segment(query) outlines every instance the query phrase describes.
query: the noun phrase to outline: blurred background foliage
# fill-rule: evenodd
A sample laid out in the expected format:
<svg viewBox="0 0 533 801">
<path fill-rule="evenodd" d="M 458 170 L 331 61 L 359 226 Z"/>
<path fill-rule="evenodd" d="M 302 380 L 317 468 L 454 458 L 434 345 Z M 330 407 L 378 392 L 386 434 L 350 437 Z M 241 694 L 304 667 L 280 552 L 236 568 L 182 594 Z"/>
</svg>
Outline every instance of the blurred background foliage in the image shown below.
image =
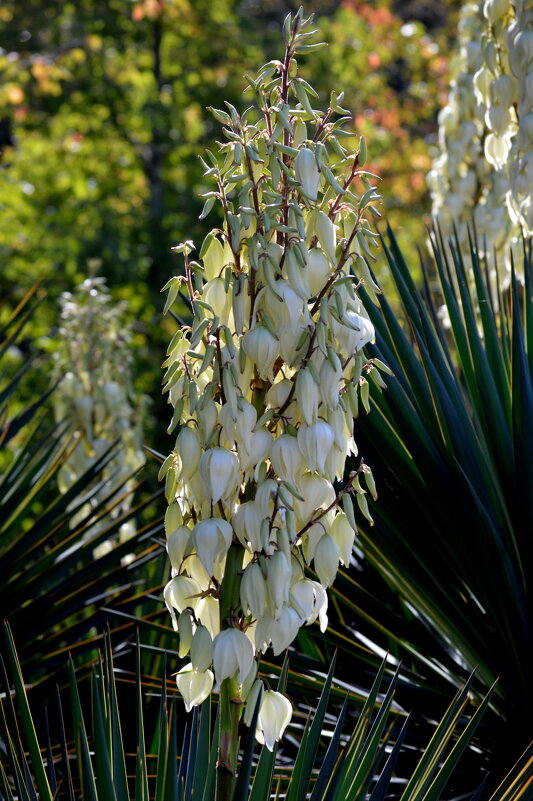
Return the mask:
<svg viewBox="0 0 533 801">
<path fill-rule="evenodd" d="M 206 190 L 198 157 L 217 135 L 216 125 L 205 109 L 226 99 L 242 109 L 243 74 L 278 54 L 280 21 L 299 2 L 242 0 L 81 0 L 77 3 L 39 0 L 24 4 L 11 0 L 1 5 L 0 96 L 0 260 L 0 294 L 13 304 L 40 278 L 46 282 L 47 297 L 33 322 L 32 332 L 44 349 L 52 349 L 57 319 L 56 297 L 96 271 L 106 278 L 115 299 L 127 299 L 135 324 L 138 388 L 154 400 L 152 420 L 165 415 L 159 393 L 159 366 L 171 323 L 161 320 L 160 288 L 179 267 L 170 246 L 187 238 L 199 243 L 217 220 L 198 221 L 202 205 L 199 193 Z M 458 3 L 318 0 L 306 4 L 306 12 L 314 11 L 322 39 L 330 45 L 305 63 L 306 78 L 325 96 L 333 86 L 346 94 L 344 104 L 353 112 L 355 130 L 367 138 L 372 170 L 382 177 L 386 212 L 407 251 L 427 220 L 429 202 L 424 178 L 436 139 L 437 112 L 446 98 L 449 39 L 454 35 Z M 156 446 L 165 432 L 148 424 L 148 438 Z M 376 269 L 381 282 L 387 284 L 385 263 Z"/>
</svg>

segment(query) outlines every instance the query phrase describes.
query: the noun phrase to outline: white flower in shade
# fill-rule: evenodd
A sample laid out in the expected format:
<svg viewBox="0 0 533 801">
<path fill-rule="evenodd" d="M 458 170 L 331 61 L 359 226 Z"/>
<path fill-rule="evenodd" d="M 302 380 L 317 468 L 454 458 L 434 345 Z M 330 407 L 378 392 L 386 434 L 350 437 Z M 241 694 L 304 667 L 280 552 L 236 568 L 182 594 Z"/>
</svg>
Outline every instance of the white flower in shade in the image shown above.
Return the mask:
<svg viewBox="0 0 533 801">
<path fill-rule="evenodd" d="M 181 612 L 188 607 L 195 608 L 199 600 L 199 596 L 201 592 L 201 587 L 194 579 L 183 575 L 173 577 L 164 588 L 164 599 L 172 619 L 174 630 L 177 630 L 177 621 L 175 611 Z"/>
<path fill-rule="evenodd" d="M 323 252 L 318 248 L 312 248 L 308 253 L 307 273 L 309 284 L 311 297 L 318 295 L 325 285 L 331 273 L 329 262 Z"/>
<path fill-rule="evenodd" d="M 187 609 L 179 614 L 178 621 L 179 643 L 178 653 L 180 658 L 182 658 L 188 654 L 191 646 L 193 633 L 191 617 L 190 613 Z"/>
<path fill-rule="evenodd" d="M 317 417 L 320 398 L 319 388 L 308 368 L 303 368 L 298 371 L 296 379 L 295 394 L 299 409 L 305 421 L 308 425 L 312 425 L 315 421 Z"/>
<path fill-rule="evenodd" d="M 269 332 L 267 328 L 261 325 L 257 325 L 256 327 L 246 333 L 242 340 L 242 348 L 246 354 L 256 366 L 260 377 L 264 380 L 271 379 L 273 366 L 279 354 L 279 341 Z"/>
<path fill-rule="evenodd" d="M 241 684 L 253 665 L 254 655 L 252 644 L 243 632 L 233 627 L 220 632 L 213 641 L 213 661 L 215 677 L 219 686 L 227 678 L 234 678 L 238 673 L 238 683 Z"/>
<path fill-rule="evenodd" d="M 215 568 L 220 566 L 226 555 L 231 545 L 233 534 L 232 526 L 226 521 L 221 518 L 209 518 L 196 524 L 192 533 L 193 542 L 198 556 L 210 577 L 215 574 Z"/>
<path fill-rule="evenodd" d="M 190 648 L 190 652 L 191 662 L 195 670 L 200 672 L 204 672 L 211 666 L 213 646 L 213 640 L 206 626 L 199 625 L 193 635 Z"/>
<path fill-rule="evenodd" d="M 198 423 L 203 442 L 208 441 L 217 424 L 218 418 L 219 408 L 213 400 L 207 397 L 202 398 L 197 407 L 197 415 Z"/>
<path fill-rule="evenodd" d="M 336 576 L 338 568 L 340 555 L 338 545 L 331 535 L 325 534 L 319 541 L 314 552 L 314 566 L 320 581 L 323 586 L 331 586 Z"/>
<path fill-rule="evenodd" d="M 276 382 L 269 388 L 266 399 L 269 407 L 272 408 L 279 408 L 284 405 L 292 389 L 292 381 L 285 378 Z"/>
<path fill-rule="evenodd" d="M 320 174 L 317 167 L 315 155 L 313 151 L 304 146 L 299 151 L 295 159 L 293 164 L 297 181 L 300 182 L 301 190 L 305 197 L 313 202 L 317 200 L 317 195 L 320 178 Z"/>
<path fill-rule="evenodd" d="M 254 468 L 258 464 L 266 459 L 269 453 L 273 438 L 272 434 L 263 427 L 256 432 L 252 432 L 246 442 L 245 445 L 244 441 L 238 449 L 238 453 L 240 462 L 240 466 L 243 473 Z"/>
<path fill-rule="evenodd" d="M 309 623 L 316 619 L 316 614 L 314 613 L 315 603 L 315 592 L 312 581 L 308 579 L 302 579 L 293 584 L 290 591 L 290 604 L 300 617 L 302 621 Z"/>
<path fill-rule="evenodd" d="M 290 584 L 292 573 L 291 565 L 284 553 L 278 549 L 268 561 L 267 566 L 267 580 L 268 592 L 273 605 L 274 616 L 277 618 L 283 606 L 287 604 L 289 596 Z"/>
<path fill-rule="evenodd" d="M 216 315 L 225 326 L 230 322 L 229 318 L 232 311 L 231 295 L 225 291 L 225 284 L 224 279 L 220 277 L 216 277 L 203 286 L 203 300 L 212 307 Z"/>
<path fill-rule="evenodd" d="M 195 614 L 198 621 L 207 628 L 213 640 L 220 631 L 220 613 L 218 600 L 211 595 L 208 595 L 200 599 L 195 609 Z"/>
<path fill-rule="evenodd" d="M 181 669 L 177 675 L 176 680 L 178 688 L 184 700 L 186 711 L 190 712 L 193 707 L 201 704 L 210 695 L 213 685 L 214 677 L 211 669 L 204 672 L 194 671 L 191 663 L 187 664 Z"/>
<path fill-rule="evenodd" d="M 232 525 L 239 542 L 246 548 L 250 547 L 252 551 L 261 551 L 260 531 L 262 518 L 259 514 L 257 504 L 253 501 L 248 501 L 238 506 L 232 518 Z"/>
<path fill-rule="evenodd" d="M 271 751 L 273 751 L 275 743 L 280 740 L 292 716 L 292 706 L 288 699 L 280 693 L 273 691 L 264 691 L 262 699 L 258 719 L 256 734 L 256 738 L 259 743 L 263 744 Z"/>
<path fill-rule="evenodd" d="M 236 454 L 224 448 L 216 447 L 210 449 L 203 454 L 199 462 L 199 472 L 205 483 L 205 489 L 213 504 L 234 494 L 238 489 L 240 477 L 239 470 L 239 461 Z"/>
<path fill-rule="evenodd" d="M 288 434 L 284 434 L 274 440 L 270 448 L 270 460 L 275 473 L 282 479 L 294 485 L 298 484 L 300 475 L 305 469 L 302 453 L 296 438 Z"/>
<path fill-rule="evenodd" d="M 349 566 L 355 537 L 355 533 L 345 513 L 338 513 L 335 517 L 330 527 L 330 533 L 339 548 L 340 560 L 343 565 Z"/>
<path fill-rule="evenodd" d="M 166 545 L 168 554 L 172 567 L 178 571 L 181 569 L 182 562 L 191 538 L 191 530 L 186 526 L 180 526 L 169 534 Z"/>
<path fill-rule="evenodd" d="M 167 508 L 165 513 L 164 524 L 167 539 L 173 531 L 183 524 L 183 515 L 178 503 L 171 503 Z"/>
<path fill-rule="evenodd" d="M 175 448 L 180 460 L 180 480 L 187 481 L 196 472 L 201 454 L 201 448 L 200 437 L 196 429 L 190 426 L 183 426 L 178 435 Z"/>
<path fill-rule="evenodd" d="M 319 541 L 325 533 L 325 528 L 322 521 L 314 524 L 302 535 L 302 548 L 305 561 L 310 564 L 314 556 L 315 548 Z"/>
<path fill-rule="evenodd" d="M 328 596 L 324 587 L 318 582 L 313 582 L 315 593 L 315 609 L 318 615 L 319 623 L 321 632 L 323 633 L 327 630 L 328 622 L 327 610 L 328 608 Z"/>
<path fill-rule="evenodd" d="M 278 655 L 290 645 L 297 635 L 302 623 L 302 620 L 296 611 L 292 608 L 285 606 L 281 611 L 277 620 L 272 620 L 270 626 L 270 635 L 274 654 Z"/>
<path fill-rule="evenodd" d="M 309 470 L 324 473 L 326 460 L 332 447 L 334 439 L 334 434 L 330 425 L 322 420 L 317 420 L 317 422 L 309 426 L 303 422 L 300 426 L 298 432 L 297 440 L 299 448 L 305 459 Z"/>
<path fill-rule="evenodd" d="M 244 612 L 249 609 L 255 618 L 260 618 L 266 611 L 268 599 L 267 590 L 267 585 L 261 569 L 258 563 L 251 563 L 245 569 L 241 580 L 240 591 L 240 597 Z"/>
<path fill-rule="evenodd" d="M 320 369 L 320 396 L 325 406 L 329 409 L 334 409 L 338 407 L 339 403 L 339 398 L 343 375 L 342 367 L 340 363 L 335 369 L 329 359 L 325 359 Z"/>
<path fill-rule="evenodd" d="M 310 287 L 307 268 L 305 267 L 302 268 L 295 254 L 295 249 L 289 247 L 286 251 L 285 256 L 284 267 L 289 284 L 293 290 L 302 300 L 306 302 L 310 296 L 311 292 Z"/>
<path fill-rule="evenodd" d="M 335 490 L 329 481 L 314 474 L 310 473 L 306 473 L 301 478 L 299 484 L 299 491 L 304 499 L 303 502 L 297 498 L 293 498 L 293 505 L 298 526 L 305 525 L 310 519 L 314 511 L 319 508 L 325 508 L 334 502 L 335 498 Z"/>
<path fill-rule="evenodd" d="M 282 327 L 286 327 L 293 332 L 297 330 L 298 325 L 304 316 L 305 305 L 303 300 L 288 284 L 285 280 L 277 280 L 272 289 L 266 288 L 262 296 L 260 305 L 264 308 L 270 318 Z"/>
<path fill-rule="evenodd" d="M 274 498 L 278 488 L 277 482 L 273 479 L 267 479 L 257 486 L 255 499 L 255 503 L 260 522 L 261 520 L 271 516 L 274 505 Z"/>
</svg>

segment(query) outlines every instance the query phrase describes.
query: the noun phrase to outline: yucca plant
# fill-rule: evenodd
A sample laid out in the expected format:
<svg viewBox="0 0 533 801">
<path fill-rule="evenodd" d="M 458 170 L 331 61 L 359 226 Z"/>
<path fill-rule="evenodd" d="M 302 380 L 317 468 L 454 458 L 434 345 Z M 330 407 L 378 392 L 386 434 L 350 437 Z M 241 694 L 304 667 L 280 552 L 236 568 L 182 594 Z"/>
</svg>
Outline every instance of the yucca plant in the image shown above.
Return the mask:
<svg viewBox="0 0 533 801">
<path fill-rule="evenodd" d="M 404 613 L 372 625 L 363 589 L 346 582 L 338 599 L 341 621 L 357 620 L 357 606 L 366 608 L 366 635 L 384 649 L 389 647 L 416 673 L 441 685 L 443 680 L 459 685 L 475 665 L 486 688 L 499 676 L 498 688 L 491 702 L 495 712 L 483 736 L 495 776 L 528 740 L 523 710 L 531 707 L 531 684 L 527 674 L 532 634 L 527 604 L 527 575 L 533 517 L 533 382 L 533 313 L 531 245 L 528 241 L 506 285 L 501 275 L 495 292 L 473 231 L 466 254 L 455 238 L 446 244 L 437 231 L 431 235 L 432 271 L 424 257 L 425 285 L 418 289 L 391 230 L 383 247 L 404 313 L 403 324 L 385 297 L 380 297 L 380 308 L 367 307 L 377 333 L 372 354 L 386 362 L 394 372 L 386 390 L 371 386 L 372 413 L 356 424 L 356 435 L 375 470 L 380 491 L 379 504 L 370 504 L 375 527 L 361 524 L 359 542 L 368 560 L 403 605 Z M 399 620 L 407 637 L 405 643 L 394 628 Z M 435 301 L 437 286 L 444 306 Z"/>
<path fill-rule="evenodd" d="M 124 505 L 124 496 L 133 489 L 121 482 L 107 491 L 105 470 L 113 458 L 116 446 L 110 446 L 61 496 L 57 487 L 57 474 L 77 444 L 62 422 L 50 423 L 49 391 L 24 405 L 18 400 L 21 383 L 37 368 L 31 357 L 22 362 L 15 350 L 38 305 L 35 289 L 28 294 L 14 312 L 7 315 L 0 329 L 0 362 L 2 366 L 2 384 L 0 388 L 0 576 L 0 608 L 4 617 L 9 617 L 21 643 L 27 671 L 34 679 L 37 672 L 44 678 L 67 658 L 67 648 L 85 650 L 93 648 L 93 637 L 110 616 L 104 609 L 113 599 L 129 597 L 129 604 L 123 604 L 123 612 L 139 611 L 141 591 L 163 583 L 165 567 L 144 567 L 142 576 L 138 568 L 161 551 L 161 546 L 151 539 L 158 529 L 156 512 L 152 510 L 150 522 L 145 523 L 148 508 L 155 509 L 152 498 L 141 499 L 137 506 L 115 516 L 109 514 Z M 95 547 L 118 532 L 120 526 L 134 519 L 142 519 L 144 527 L 133 545 L 125 543 L 96 560 L 92 557 Z M 82 509 L 90 495 L 103 492 L 103 501 L 95 511 L 85 513 L 71 529 L 71 518 Z M 147 600 L 145 611 L 159 606 L 155 600 Z M 39 369 L 47 369 L 44 355 L 39 362 Z M 104 526 L 97 527 L 98 520 L 106 521 Z"/>
<path fill-rule="evenodd" d="M 220 709 L 213 721 L 211 704 L 204 704 L 187 717 L 183 739 L 178 739 L 179 719 L 185 715 L 175 691 L 167 686 L 165 673 L 160 692 L 160 716 L 147 725 L 144 716 L 145 695 L 153 689 L 141 677 L 139 649 L 137 645 L 135 668 L 119 683 L 124 670 L 114 672 L 110 640 L 106 638 L 104 654 L 93 664 L 90 699 L 81 692 L 73 665 L 70 661 L 68 691 L 56 695 L 55 727 L 46 715 L 46 736 L 41 747 L 11 632 L 6 626 L 7 668 L 1 664 L 3 690 L 0 729 L 3 745 L 0 750 L 0 792 L 5 801 L 16 799 L 118 801 L 191 801 L 195 799 L 210 801 L 215 797 L 217 780 L 216 756 L 220 734 Z M 252 726 L 243 732 L 237 783 L 227 801 L 265 801 L 281 797 L 295 801 L 350 801 L 362 798 L 377 801 L 400 796 L 393 781 L 395 767 L 410 720 L 392 709 L 396 678 L 386 684 L 382 695 L 383 665 L 348 737 L 346 731 L 347 696 L 336 719 L 327 718 L 334 668 L 332 664 L 316 707 L 311 711 L 303 730 L 298 756 L 289 771 L 276 766 L 277 745 L 272 752 L 265 747 L 256 756 L 254 732 L 258 710 L 257 706 Z M 401 801 L 438 801 L 457 763 L 490 700 L 490 692 L 470 717 L 467 713 L 470 679 L 449 705 L 423 755 L 402 789 Z M 519 777 L 525 773 L 531 757 L 526 753 L 512 770 L 502 787 L 491 797 L 491 801 L 516 801 L 527 798 Z M 129 730 L 121 729 L 121 704 L 136 703 L 136 724 Z M 277 688 L 283 691 L 287 678 L 286 661 Z"/>
</svg>

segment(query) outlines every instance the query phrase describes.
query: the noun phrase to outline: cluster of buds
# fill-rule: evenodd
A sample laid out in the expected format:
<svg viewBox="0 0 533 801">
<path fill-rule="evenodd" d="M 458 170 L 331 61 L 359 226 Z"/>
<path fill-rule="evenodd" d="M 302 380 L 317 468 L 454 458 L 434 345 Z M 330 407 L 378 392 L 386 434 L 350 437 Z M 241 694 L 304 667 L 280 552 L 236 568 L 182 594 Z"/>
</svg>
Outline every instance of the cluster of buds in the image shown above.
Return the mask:
<svg viewBox="0 0 533 801">
<path fill-rule="evenodd" d="M 268 62 L 247 84 L 256 104 L 240 115 L 233 106 L 211 112 L 222 125 L 226 142 L 220 145 L 218 157 L 208 151 L 204 174 L 217 185 L 207 193 L 203 216 L 218 202 L 223 210 L 223 225 L 207 234 L 197 262 L 191 260 L 192 242 L 175 247 L 184 257 L 184 274 L 168 281 L 167 311 L 180 295 L 192 307 L 192 326 L 178 329 L 168 348 L 164 386 L 174 410 L 169 432 L 179 429 L 174 449 L 161 466 L 168 503 L 165 525 L 172 576 L 163 594 L 180 639 L 179 655 L 191 657 L 176 679 L 188 708 L 205 700 L 215 683 L 232 682 L 232 701 L 247 702 L 245 717 L 250 720 L 263 683 L 256 678 L 258 656 L 271 646 L 276 656 L 290 645 L 301 627 L 318 620 L 323 632 L 327 625 L 327 588 L 334 581 L 339 565 L 350 563 L 356 527 L 352 496 L 369 519 L 366 492 L 376 495 L 371 471 L 363 462 L 344 480 L 346 458 L 358 455 L 353 436 L 353 417 L 358 415 L 359 401 L 369 410 L 369 379 L 384 385 L 378 370 L 386 366 L 364 357 L 363 349 L 375 333 L 356 291 L 362 282 L 371 296 L 376 292 L 367 261 L 374 258 L 375 238 L 366 217 L 379 214 L 374 205 L 380 199 L 365 169 L 365 143 L 361 138 L 352 154 L 339 142 L 349 118 L 334 91 L 326 113 L 313 109 L 315 91 L 297 72 L 296 55 L 321 46 L 308 43 L 312 34 L 300 12 L 285 21 L 285 60 Z M 290 718 L 290 704 L 281 694 L 266 690 L 260 707 L 258 737 L 271 749 Z"/>
<path fill-rule="evenodd" d="M 70 448 L 58 475 L 59 490 L 64 493 L 100 459 L 118 443 L 104 469 L 98 476 L 99 488 L 89 487 L 87 502 L 72 516 L 71 527 L 75 528 L 79 521 L 97 513 L 115 492 L 120 490 L 124 496 L 120 503 L 114 503 L 110 516 L 115 518 L 127 512 L 132 503 L 133 473 L 141 467 L 145 460 L 142 448 L 142 419 L 131 383 L 130 372 L 130 331 L 124 322 L 125 306 L 113 302 L 102 277 L 87 278 L 73 293 L 64 293 L 61 298 L 61 323 L 55 360 L 55 377 L 59 382 L 53 395 L 55 416 L 58 423 L 69 423 L 67 435 L 74 431 L 76 445 Z M 134 524 L 128 521 L 120 527 L 119 538 L 122 543 L 136 534 Z M 88 539 L 108 525 L 109 519 L 101 518 L 87 532 Z M 95 556 L 101 556 L 114 546 L 112 541 L 106 541 L 95 548 Z"/>
<path fill-rule="evenodd" d="M 452 222 L 459 223 L 461 236 L 466 237 L 466 226 L 473 218 L 487 241 L 487 251 L 506 251 L 521 235 L 531 236 L 533 229 L 533 39 L 533 0 L 478 0 L 466 4 L 462 10 L 460 26 L 460 48 L 454 71 L 456 76 L 451 86 L 448 105 L 441 111 L 439 137 L 441 151 L 428 178 L 433 200 L 433 212 L 447 231 L 451 231 Z"/>
</svg>

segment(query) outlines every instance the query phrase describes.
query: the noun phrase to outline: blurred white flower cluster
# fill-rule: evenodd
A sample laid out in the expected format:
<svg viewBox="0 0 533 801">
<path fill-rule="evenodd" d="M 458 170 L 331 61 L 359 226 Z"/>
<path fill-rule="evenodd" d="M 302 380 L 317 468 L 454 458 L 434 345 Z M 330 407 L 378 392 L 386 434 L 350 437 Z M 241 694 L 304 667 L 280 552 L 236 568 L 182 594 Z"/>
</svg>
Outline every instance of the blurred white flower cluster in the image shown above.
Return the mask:
<svg viewBox="0 0 533 801">
<path fill-rule="evenodd" d="M 459 224 L 460 238 L 466 239 L 466 226 L 474 218 L 480 235 L 487 238 L 487 253 L 494 251 L 507 255 L 508 248 L 523 235 L 530 237 L 533 232 L 533 0 L 479 0 L 466 3 L 461 13 L 459 36 L 460 49 L 456 60 L 448 104 L 441 112 L 439 119 L 439 136 L 440 152 L 428 177 L 434 212 L 446 233 L 450 233 L 454 222 Z"/>
<path fill-rule="evenodd" d="M 376 243 L 366 215 L 379 215 L 373 204 L 380 199 L 365 169 L 365 143 L 361 139 L 357 153 L 347 153 L 340 141 L 347 118 L 334 91 L 326 113 L 311 108 L 316 92 L 298 74 L 295 53 L 315 49 L 303 27 L 293 24 L 288 34 L 285 60 L 268 62 L 248 84 L 256 103 L 241 116 L 229 104 L 227 111 L 212 109 L 226 136 L 218 157 L 208 152 L 205 173 L 217 186 L 207 194 L 203 217 L 218 203 L 224 223 L 207 234 L 197 262 L 189 260 L 194 246 L 189 241 L 175 248 L 184 256 L 185 273 L 168 281 L 166 310 L 181 296 L 192 307 L 192 327 L 178 330 L 168 348 L 164 386 L 174 410 L 169 432 L 179 429 L 174 449 L 160 468 L 169 504 L 165 524 L 172 576 L 163 594 L 180 639 L 179 656 L 191 656 L 176 678 L 188 708 L 207 698 L 215 682 L 233 681 L 233 698 L 249 699 L 246 715 L 250 719 L 263 683 L 256 680 L 256 658 L 270 646 L 277 655 L 290 645 L 301 627 L 318 620 L 322 631 L 327 627 L 327 587 L 333 583 L 340 563 L 349 566 L 356 528 L 351 494 L 355 495 L 363 513 L 369 517 L 365 492 L 376 494 L 371 472 L 362 462 L 342 485 L 347 457 L 358 455 L 351 428 L 360 398 L 368 412 L 368 379 L 383 384 L 375 360 L 366 360 L 363 349 L 375 332 L 356 291 L 362 282 L 372 297 L 376 290 L 368 266 Z M 280 694 L 267 691 L 260 708 L 258 736 L 270 749 L 290 718 L 290 703 Z M 269 728 L 270 712 L 281 726 Z M 358 480 L 365 477 L 367 491 Z"/>
<path fill-rule="evenodd" d="M 87 278 L 73 293 L 64 293 L 61 297 L 61 320 L 55 362 L 55 378 L 59 382 L 53 394 L 55 417 L 59 424 L 68 423 L 66 435 L 74 431 L 74 446 L 70 445 L 58 476 L 59 489 L 64 494 L 93 466 L 109 454 L 110 458 L 96 477 L 100 485 L 97 489 L 93 483 L 88 487 L 86 501 L 74 513 L 71 520 L 71 528 L 92 514 L 97 520 L 88 530 L 86 538 L 94 536 L 108 525 L 110 518 L 115 519 L 129 510 L 133 500 L 133 473 L 141 467 L 145 460 L 142 448 L 142 415 L 131 384 L 130 332 L 124 321 L 125 306 L 113 302 L 102 277 Z M 119 540 L 126 541 L 135 534 L 134 524 L 129 520 L 120 527 Z M 95 557 L 101 556 L 113 547 L 113 541 L 105 540 L 95 548 Z M 110 508 L 109 516 L 100 514 L 106 506 Z"/>
</svg>

